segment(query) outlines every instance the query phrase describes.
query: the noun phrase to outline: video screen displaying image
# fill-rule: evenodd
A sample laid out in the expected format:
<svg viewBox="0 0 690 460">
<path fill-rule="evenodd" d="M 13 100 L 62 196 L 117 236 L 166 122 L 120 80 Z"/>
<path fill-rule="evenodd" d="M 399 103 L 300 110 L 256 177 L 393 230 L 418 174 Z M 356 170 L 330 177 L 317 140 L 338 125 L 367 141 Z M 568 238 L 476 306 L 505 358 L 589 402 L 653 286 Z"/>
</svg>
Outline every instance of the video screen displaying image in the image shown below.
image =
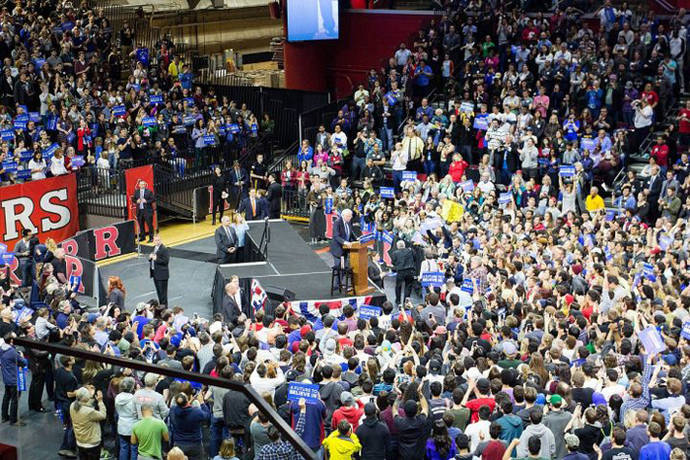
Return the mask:
<svg viewBox="0 0 690 460">
<path fill-rule="evenodd" d="M 339 25 L 338 0 L 288 0 L 287 5 L 287 17 L 288 41 L 298 41 L 321 40 L 337 39 L 339 36 Z"/>
</svg>

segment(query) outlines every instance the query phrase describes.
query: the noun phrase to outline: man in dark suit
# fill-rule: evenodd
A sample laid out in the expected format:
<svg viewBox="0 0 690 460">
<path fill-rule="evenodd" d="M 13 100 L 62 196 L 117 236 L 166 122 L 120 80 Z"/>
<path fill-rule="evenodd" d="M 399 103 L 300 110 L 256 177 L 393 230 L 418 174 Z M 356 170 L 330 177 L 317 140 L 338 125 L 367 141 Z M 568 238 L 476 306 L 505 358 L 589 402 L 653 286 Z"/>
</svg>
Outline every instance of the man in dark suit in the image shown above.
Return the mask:
<svg viewBox="0 0 690 460">
<path fill-rule="evenodd" d="M 238 212 L 245 214 L 245 221 L 260 220 L 267 216 L 266 211 L 266 206 L 263 199 L 257 196 L 256 190 L 252 188 L 249 191 L 249 195 L 247 198 L 243 199 L 239 207 Z"/>
<path fill-rule="evenodd" d="M 153 279 L 158 299 L 160 305 L 168 306 L 167 294 L 168 290 L 169 270 L 169 252 L 166 246 L 162 242 L 160 236 L 156 235 L 153 240 L 154 247 L 153 252 L 149 255 L 150 267 L 150 277 Z"/>
<path fill-rule="evenodd" d="M 221 225 L 216 229 L 214 237 L 217 249 L 217 260 L 219 264 L 233 263 L 238 240 L 235 231 L 231 226 L 231 220 L 229 216 L 224 216 L 221 220 Z"/>
<path fill-rule="evenodd" d="M 223 315 L 224 321 L 231 324 L 233 328 L 246 319 L 246 315 L 244 313 L 242 294 L 239 287 L 239 279 L 237 276 L 233 276 L 225 286 L 225 292 L 222 301 L 222 308 L 221 312 Z"/>
<path fill-rule="evenodd" d="M 413 250 L 406 247 L 404 241 L 400 240 L 396 243 L 396 248 L 391 257 L 394 272 L 396 272 L 395 301 L 395 305 L 400 305 L 402 287 L 404 282 L 405 288 L 405 298 L 409 297 L 415 280 L 415 264 Z"/>
<path fill-rule="evenodd" d="M 154 229 L 153 228 L 153 203 L 156 201 L 152 191 L 147 188 L 147 182 L 140 180 L 132 198 L 132 201 L 136 209 L 136 215 L 139 232 L 139 241 L 143 241 L 147 232 L 143 224 L 147 225 L 149 236 L 148 242 L 153 242 Z"/>
<path fill-rule="evenodd" d="M 649 177 L 645 191 L 647 194 L 647 200 L 650 205 L 650 211 L 649 218 L 652 223 L 657 218 L 659 210 L 659 201 L 663 184 L 663 179 L 661 176 L 659 167 L 656 165 L 651 167 L 651 174 Z"/>
<path fill-rule="evenodd" d="M 231 205 L 236 209 L 247 195 L 247 187 L 249 179 L 247 171 L 241 168 L 239 161 L 235 160 L 232 169 L 230 170 L 228 179 L 231 187 L 231 193 L 233 201 Z"/>
<path fill-rule="evenodd" d="M 345 253 L 344 248 L 347 248 L 351 242 L 356 240 L 351 222 L 353 214 L 350 209 L 346 209 L 341 212 L 341 216 L 333 223 L 332 239 L 330 245 L 330 252 L 334 259 L 334 266 L 345 266 Z"/>
<path fill-rule="evenodd" d="M 268 179 L 269 185 L 267 191 L 266 198 L 268 202 L 268 214 L 269 218 L 274 219 L 280 218 L 281 205 L 282 189 L 281 185 L 276 181 L 274 174 L 269 174 Z"/>
</svg>

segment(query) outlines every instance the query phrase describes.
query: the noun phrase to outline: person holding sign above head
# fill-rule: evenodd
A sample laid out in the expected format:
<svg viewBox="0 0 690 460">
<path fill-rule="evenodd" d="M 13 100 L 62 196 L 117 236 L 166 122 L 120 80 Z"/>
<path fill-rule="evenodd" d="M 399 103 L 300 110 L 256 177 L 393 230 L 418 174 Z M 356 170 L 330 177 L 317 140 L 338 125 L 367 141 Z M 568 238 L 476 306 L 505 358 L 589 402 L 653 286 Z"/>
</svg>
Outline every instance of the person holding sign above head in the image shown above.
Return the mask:
<svg viewBox="0 0 690 460">
<path fill-rule="evenodd" d="M 147 184 L 144 180 L 140 180 L 132 198 L 132 202 L 135 207 L 139 233 L 139 241 L 143 241 L 147 232 L 146 229 L 147 227 L 149 236 L 148 242 L 153 242 L 154 229 L 153 226 L 153 203 L 155 202 L 155 198 L 153 192 L 147 188 Z"/>
</svg>

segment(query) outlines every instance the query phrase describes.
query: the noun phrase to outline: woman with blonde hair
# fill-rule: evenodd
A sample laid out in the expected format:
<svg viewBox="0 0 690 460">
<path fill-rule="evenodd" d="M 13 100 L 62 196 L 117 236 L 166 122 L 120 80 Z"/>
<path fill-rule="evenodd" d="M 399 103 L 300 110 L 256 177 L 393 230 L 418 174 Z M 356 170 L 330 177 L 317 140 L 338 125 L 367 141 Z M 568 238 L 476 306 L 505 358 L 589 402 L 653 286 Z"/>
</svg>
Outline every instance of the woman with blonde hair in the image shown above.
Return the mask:
<svg viewBox="0 0 690 460">
<path fill-rule="evenodd" d="M 108 291 L 107 302 L 112 303 L 118 306 L 122 312 L 124 309 L 124 305 L 126 293 L 123 283 L 120 277 L 116 276 L 111 276 L 108 280 Z"/>
</svg>

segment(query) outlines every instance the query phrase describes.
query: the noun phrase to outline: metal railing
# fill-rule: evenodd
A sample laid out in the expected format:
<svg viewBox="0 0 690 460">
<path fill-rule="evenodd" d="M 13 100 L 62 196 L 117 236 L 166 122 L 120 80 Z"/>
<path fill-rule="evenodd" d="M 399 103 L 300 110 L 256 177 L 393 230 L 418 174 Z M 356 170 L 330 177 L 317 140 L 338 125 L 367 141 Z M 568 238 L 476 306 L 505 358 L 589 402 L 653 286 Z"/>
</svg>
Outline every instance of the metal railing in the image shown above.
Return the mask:
<svg viewBox="0 0 690 460">
<path fill-rule="evenodd" d="M 283 186 L 281 214 L 288 217 L 310 218 L 310 210 L 306 198 L 309 190 L 287 189 Z"/>
<path fill-rule="evenodd" d="M 77 171 L 77 200 L 81 213 L 117 218 L 125 218 L 127 214 L 127 198 L 124 171 L 120 169 L 101 168 L 93 166 L 86 166 Z"/>
<path fill-rule="evenodd" d="M 116 357 L 79 349 L 67 347 L 62 345 L 39 342 L 22 337 L 14 338 L 15 345 L 51 353 L 71 356 L 78 358 L 130 369 L 167 376 L 239 392 L 246 396 L 270 421 L 281 433 L 285 439 L 307 460 L 317 460 L 317 456 L 309 446 L 294 432 L 290 426 L 262 396 L 250 385 L 217 377 L 212 377 L 208 375 L 165 367 L 145 362 Z"/>
</svg>

